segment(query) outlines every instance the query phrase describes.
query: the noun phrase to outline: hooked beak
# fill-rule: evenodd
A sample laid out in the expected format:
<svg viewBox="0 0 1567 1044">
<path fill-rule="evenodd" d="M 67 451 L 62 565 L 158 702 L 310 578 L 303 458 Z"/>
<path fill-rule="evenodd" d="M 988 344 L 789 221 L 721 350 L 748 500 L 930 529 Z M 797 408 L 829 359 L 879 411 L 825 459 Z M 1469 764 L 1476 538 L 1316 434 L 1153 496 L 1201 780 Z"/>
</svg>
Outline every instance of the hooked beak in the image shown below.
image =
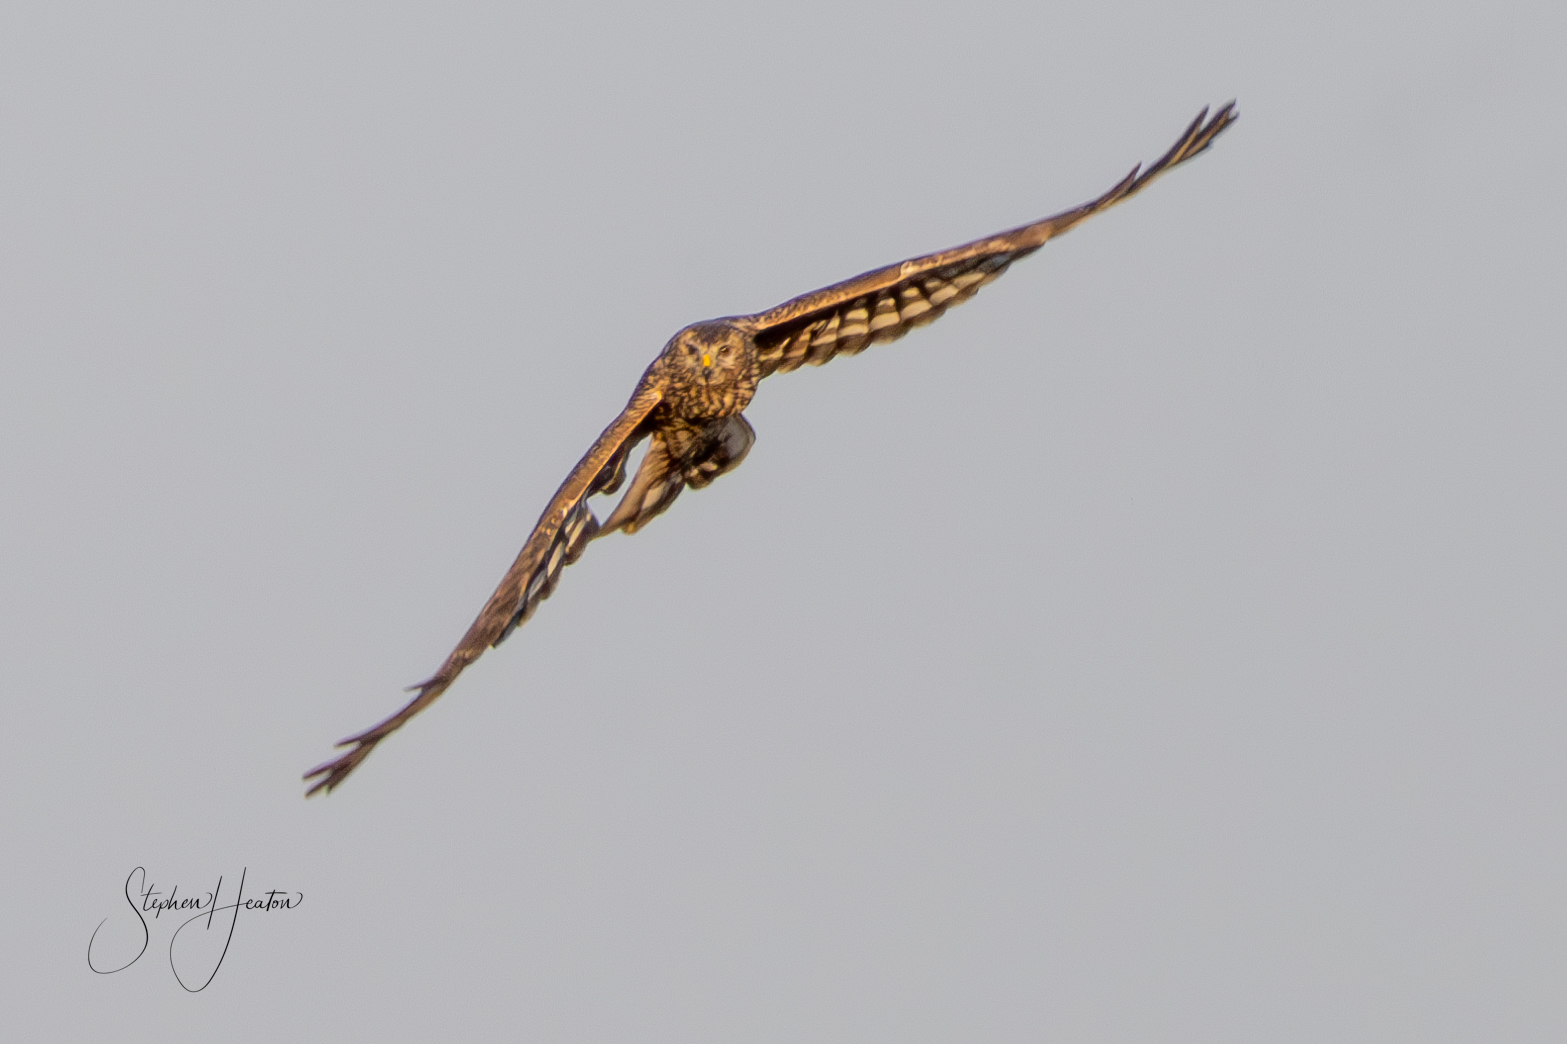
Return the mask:
<svg viewBox="0 0 1567 1044">
<path fill-rule="evenodd" d="M 701 363 L 704 369 L 710 369 L 712 365 L 712 358 L 711 354 L 705 353 L 701 357 Z"/>
</svg>

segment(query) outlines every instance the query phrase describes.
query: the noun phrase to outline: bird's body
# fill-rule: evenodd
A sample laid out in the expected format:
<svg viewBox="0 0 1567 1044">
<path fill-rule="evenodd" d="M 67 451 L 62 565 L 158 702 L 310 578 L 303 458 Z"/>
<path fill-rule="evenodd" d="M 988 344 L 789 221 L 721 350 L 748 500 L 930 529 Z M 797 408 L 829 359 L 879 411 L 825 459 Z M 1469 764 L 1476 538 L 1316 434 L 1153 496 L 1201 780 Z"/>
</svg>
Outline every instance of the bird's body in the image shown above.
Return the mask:
<svg viewBox="0 0 1567 1044">
<path fill-rule="evenodd" d="M 1135 194 L 1157 176 L 1201 152 L 1236 118 L 1231 102 L 1206 121 L 1205 109 L 1170 151 L 1146 171 L 1135 170 L 1104 195 L 1073 210 L 955 248 L 875 270 L 791 300 L 765 312 L 695 323 L 676 334 L 644 373 L 626 407 L 572 471 L 544 511 L 518 557 L 474 623 L 434 676 L 417 686 L 417 695 L 392 717 L 338 745 L 350 747 L 342 756 L 307 773 L 315 781 L 306 794 L 337 786 L 379 742 L 436 699 L 484 649 L 500 644 L 553 590 L 564 567 L 576 561 L 592 539 L 619 530 L 635 532 L 669 507 L 684 487 L 702 488 L 741 463 L 756 437 L 743 415 L 763 378 L 896 339 L 969 298 L 1013 263 L 1088 217 Z M 587 503 L 591 496 L 616 493 L 624 484 L 629 453 L 644 438 L 650 446 L 616 507 L 601 525 Z"/>
<path fill-rule="evenodd" d="M 714 320 L 691 325 L 676 334 L 643 377 L 658 386 L 663 395 L 658 415 L 697 423 L 720 420 L 746 408 L 754 395 L 760 378 L 754 341 L 743 327 L 729 320 Z"/>
</svg>

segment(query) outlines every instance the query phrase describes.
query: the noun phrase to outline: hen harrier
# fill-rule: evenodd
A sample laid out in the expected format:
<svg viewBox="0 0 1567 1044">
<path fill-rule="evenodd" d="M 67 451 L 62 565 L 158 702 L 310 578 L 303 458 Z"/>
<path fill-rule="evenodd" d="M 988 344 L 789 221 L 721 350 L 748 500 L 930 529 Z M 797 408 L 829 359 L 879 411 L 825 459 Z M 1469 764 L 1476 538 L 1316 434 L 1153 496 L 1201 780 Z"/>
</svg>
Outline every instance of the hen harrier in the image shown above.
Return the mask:
<svg viewBox="0 0 1567 1044">
<path fill-rule="evenodd" d="M 1203 152 L 1237 118 L 1232 101 L 1211 116 L 1204 108 L 1169 152 L 1144 171 L 1140 165 L 1102 196 L 1075 209 L 974 242 L 879 269 L 796 298 L 767 311 L 696 323 L 678 332 L 646 370 L 627 405 L 573 469 L 552 498 L 509 571 L 458 645 L 432 677 L 409 690 L 418 694 L 398 713 L 337 745 L 349 750 L 306 774 L 309 795 L 338 786 L 380 742 L 437 699 L 487 647 L 497 646 L 553 592 L 563 568 L 579 559 L 589 541 L 620 529 L 632 534 L 670 506 L 684 487 L 702 488 L 744 460 L 755 434 L 742 414 L 763 378 L 896 339 L 967 299 L 1017 261 L 1089 217 L 1136 194 L 1159 175 Z M 602 524 L 586 503 L 590 495 L 615 493 L 623 483 L 629 451 L 645 437 L 651 443 L 622 500 Z"/>
</svg>

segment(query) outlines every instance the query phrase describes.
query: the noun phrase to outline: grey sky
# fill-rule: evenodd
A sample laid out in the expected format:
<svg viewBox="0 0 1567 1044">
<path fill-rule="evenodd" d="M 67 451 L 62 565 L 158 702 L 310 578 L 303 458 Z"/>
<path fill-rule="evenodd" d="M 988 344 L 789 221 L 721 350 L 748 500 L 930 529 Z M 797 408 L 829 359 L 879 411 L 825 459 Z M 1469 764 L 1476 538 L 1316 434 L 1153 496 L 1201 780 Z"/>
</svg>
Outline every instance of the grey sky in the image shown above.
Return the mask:
<svg viewBox="0 0 1567 1044">
<path fill-rule="evenodd" d="M 1556 4 L 857 4 L 735 5 L 76 4 L 54 1 L 0 14 L 0 578 L 7 725 L 0 733 L 0 865 L 8 891 L 0 1002 L 19 1040 L 1559 1041 L 1567 1031 L 1564 496 L 1564 13 Z M 635 535 L 597 542 L 532 621 L 326 799 L 304 802 L 298 777 L 433 670 L 478 610 L 552 491 L 674 330 L 1077 205 L 1165 148 L 1201 106 L 1237 97 L 1243 119 L 1208 154 L 1042 251 L 936 325 L 852 359 L 766 381 L 748 413 L 759 439 L 745 465 Z M 170 976 L 162 923 L 141 963 L 110 977 L 86 969 L 86 940 L 135 866 L 186 894 L 248 867 L 248 886 L 303 891 L 299 910 L 243 918 L 213 985 L 191 996 Z"/>
</svg>

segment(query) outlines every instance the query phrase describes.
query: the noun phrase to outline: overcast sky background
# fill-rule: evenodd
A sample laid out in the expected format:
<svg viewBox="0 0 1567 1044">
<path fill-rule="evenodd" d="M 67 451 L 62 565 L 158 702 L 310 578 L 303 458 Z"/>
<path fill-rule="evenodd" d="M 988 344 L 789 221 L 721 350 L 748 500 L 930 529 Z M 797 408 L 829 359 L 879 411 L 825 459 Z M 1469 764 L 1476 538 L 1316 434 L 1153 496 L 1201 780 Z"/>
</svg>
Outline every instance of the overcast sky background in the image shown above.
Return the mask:
<svg viewBox="0 0 1567 1044">
<path fill-rule="evenodd" d="M 0 867 L 6 890 L 0 1004 L 14 1039 L 208 1041 L 1560 1041 L 1567 1032 L 1567 593 L 1564 28 L 1560 3 L 724 4 L 73 3 L 10 3 L 0 21 L 0 638 L 7 695 L 0 739 Z M 435 669 L 489 594 L 549 496 L 673 331 L 1077 205 L 1166 148 L 1200 107 L 1237 97 L 1242 119 L 1208 154 L 1017 266 L 969 305 L 898 343 L 764 383 L 748 414 L 760 437 L 746 464 L 637 534 L 597 542 L 532 621 L 325 799 L 303 800 L 300 776 Z M 119 946 L 137 931 L 120 889 L 134 866 L 185 896 L 236 880 L 305 894 L 297 911 L 241 917 L 222 971 L 196 995 L 170 975 L 166 917 L 137 965 L 99 977 L 84 960 L 96 924 Z"/>
</svg>

